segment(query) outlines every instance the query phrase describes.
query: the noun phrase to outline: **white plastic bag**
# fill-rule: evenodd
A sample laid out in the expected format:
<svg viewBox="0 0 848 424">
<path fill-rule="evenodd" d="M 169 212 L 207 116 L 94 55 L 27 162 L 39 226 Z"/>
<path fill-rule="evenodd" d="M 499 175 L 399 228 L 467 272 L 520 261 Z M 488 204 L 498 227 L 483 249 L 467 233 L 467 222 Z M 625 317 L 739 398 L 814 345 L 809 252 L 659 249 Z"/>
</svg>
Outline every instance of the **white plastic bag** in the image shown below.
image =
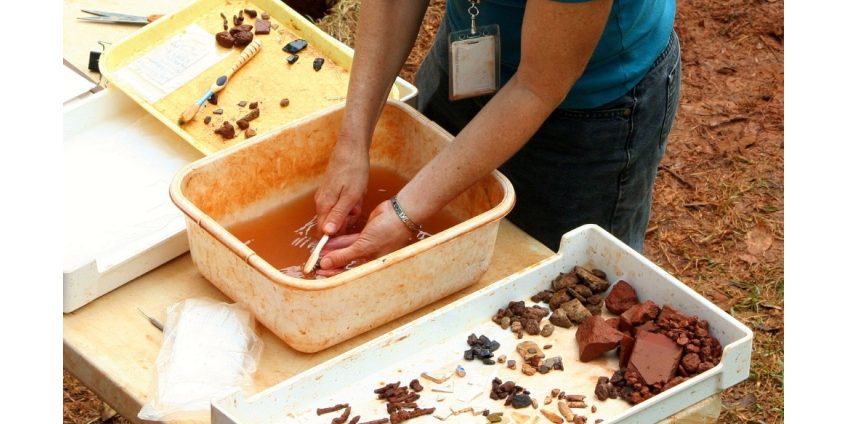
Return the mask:
<svg viewBox="0 0 848 424">
<path fill-rule="evenodd" d="M 206 298 L 185 299 L 167 308 L 167 319 L 164 329 L 164 340 L 156 361 L 156 372 L 147 401 L 138 414 L 138 418 L 154 421 L 177 420 L 210 420 L 210 401 L 216 395 L 228 392 L 239 386 L 248 393 L 252 391 L 253 377 L 264 345 L 254 330 L 255 326 L 253 317 L 243 305 L 225 303 Z"/>
</svg>

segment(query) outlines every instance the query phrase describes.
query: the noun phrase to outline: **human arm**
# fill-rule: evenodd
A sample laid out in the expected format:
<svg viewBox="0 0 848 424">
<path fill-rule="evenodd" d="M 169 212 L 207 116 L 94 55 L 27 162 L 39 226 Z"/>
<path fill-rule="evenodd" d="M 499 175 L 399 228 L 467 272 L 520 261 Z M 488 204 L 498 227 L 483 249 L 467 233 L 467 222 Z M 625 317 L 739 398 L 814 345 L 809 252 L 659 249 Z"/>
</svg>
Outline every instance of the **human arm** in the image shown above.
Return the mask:
<svg viewBox="0 0 848 424">
<path fill-rule="evenodd" d="M 428 4 L 428 0 L 364 0 L 357 25 L 356 50 L 353 61 L 344 114 L 337 142 L 331 154 L 324 178 L 315 196 L 318 228 L 325 234 L 333 235 L 345 226 L 349 214 L 358 215 L 369 178 L 369 150 L 373 133 L 394 81 L 414 45 L 420 25 Z"/>
<path fill-rule="evenodd" d="M 599 40 L 608 18 L 612 0 L 595 0 L 584 3 L 557 3 L 546 0 L 528 0 L 522 32 L 520 65 L 515 75 L 439 155 L 424 167 L 397 195 L 398 201 L 408 216 L 416 223 L 423 223 L 454 198 L 503 163 L 524 145 L 565 97 L 572 86 L 581 75 Z M 409 237 L 410 233 L 394 213 L 387 201 L 376 209 L 359 238 L 350 247 L 326 253 L 321 263 L 323 269 L 337 268 L 356 258 L 381 256 L 394 250 Z"/>
</svg>

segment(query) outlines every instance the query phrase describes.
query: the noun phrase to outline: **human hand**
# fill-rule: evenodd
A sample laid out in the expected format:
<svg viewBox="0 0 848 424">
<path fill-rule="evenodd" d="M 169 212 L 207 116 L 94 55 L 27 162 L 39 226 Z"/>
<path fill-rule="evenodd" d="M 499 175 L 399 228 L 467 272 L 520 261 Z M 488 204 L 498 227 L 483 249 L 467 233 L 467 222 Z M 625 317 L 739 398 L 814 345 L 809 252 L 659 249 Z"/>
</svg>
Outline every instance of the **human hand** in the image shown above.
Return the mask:
<svg viewBox="0 0 848 424">
<path fill-rule="evenodd" d="M 340 142 L 332 151 L 323 181 L 315 195 L 317 218 L 317 227 L 321 233 L 329 235 L 344 234 L 346 228 L 357 221 L 362 212 L 362 202 L 367 188 L 370 171 L 370 164 L 367 150 L 346 148 L 346 144 Z"/>
<path fill-rule="evenodd" d="M 409 244 L 414 240 L 412 232 L 405 226 L 397 216 L 390 201 L 384 201 L 376 207 L 371 214 L 365 227 L 361 233 L 336 237 L 329 240 L 322 251 L 322 258 L 320 262 L 320 270 L 316 271 L 319 275 L 330 276 L 343 272 L 342 268 L 354 261 L 363 261 L 372 260 L 393 252 Z"/>
</svg>

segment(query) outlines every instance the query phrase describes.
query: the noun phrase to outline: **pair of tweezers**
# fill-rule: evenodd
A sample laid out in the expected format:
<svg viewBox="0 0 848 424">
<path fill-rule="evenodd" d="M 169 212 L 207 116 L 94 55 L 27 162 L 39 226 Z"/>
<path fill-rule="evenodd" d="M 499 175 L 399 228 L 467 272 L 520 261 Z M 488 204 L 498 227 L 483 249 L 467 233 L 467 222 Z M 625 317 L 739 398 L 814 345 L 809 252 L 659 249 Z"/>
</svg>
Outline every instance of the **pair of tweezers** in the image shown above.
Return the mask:
<svg viewBox="0 0 848 424">
<path fill-rule="evenodd" d="M 78 17 L 79 20 L 95 22 L 118 23 L 122 23 L 146 25 L 164 16 L 160 14 L 156 15 L 143 16 L 122 14 L 118 13 L 100 11 L 90 10 L 80 10 L 83 12 L 99 16 L 93 17 Z"/>
</svg>

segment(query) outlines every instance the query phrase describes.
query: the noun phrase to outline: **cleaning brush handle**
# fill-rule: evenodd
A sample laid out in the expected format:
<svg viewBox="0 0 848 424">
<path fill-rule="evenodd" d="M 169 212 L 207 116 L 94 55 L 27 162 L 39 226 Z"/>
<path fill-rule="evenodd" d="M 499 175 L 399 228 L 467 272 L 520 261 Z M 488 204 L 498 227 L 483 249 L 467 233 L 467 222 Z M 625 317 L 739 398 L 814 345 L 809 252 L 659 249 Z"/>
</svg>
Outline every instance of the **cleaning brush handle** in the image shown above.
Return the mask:
<svg viewBox="0 0 848 424">
<path fill-rule="evenodd" d="M 214 93 L 222 90 L 234 73 L 237 71 L 252 58 L 256 55 L 260 48 L 262 43 L 260 39 L 256 39 L 247 46 L 243 51 L 236 62 L 235 62 L 227 73 L 217 79 L 210 89 Z"/>
</svg>

